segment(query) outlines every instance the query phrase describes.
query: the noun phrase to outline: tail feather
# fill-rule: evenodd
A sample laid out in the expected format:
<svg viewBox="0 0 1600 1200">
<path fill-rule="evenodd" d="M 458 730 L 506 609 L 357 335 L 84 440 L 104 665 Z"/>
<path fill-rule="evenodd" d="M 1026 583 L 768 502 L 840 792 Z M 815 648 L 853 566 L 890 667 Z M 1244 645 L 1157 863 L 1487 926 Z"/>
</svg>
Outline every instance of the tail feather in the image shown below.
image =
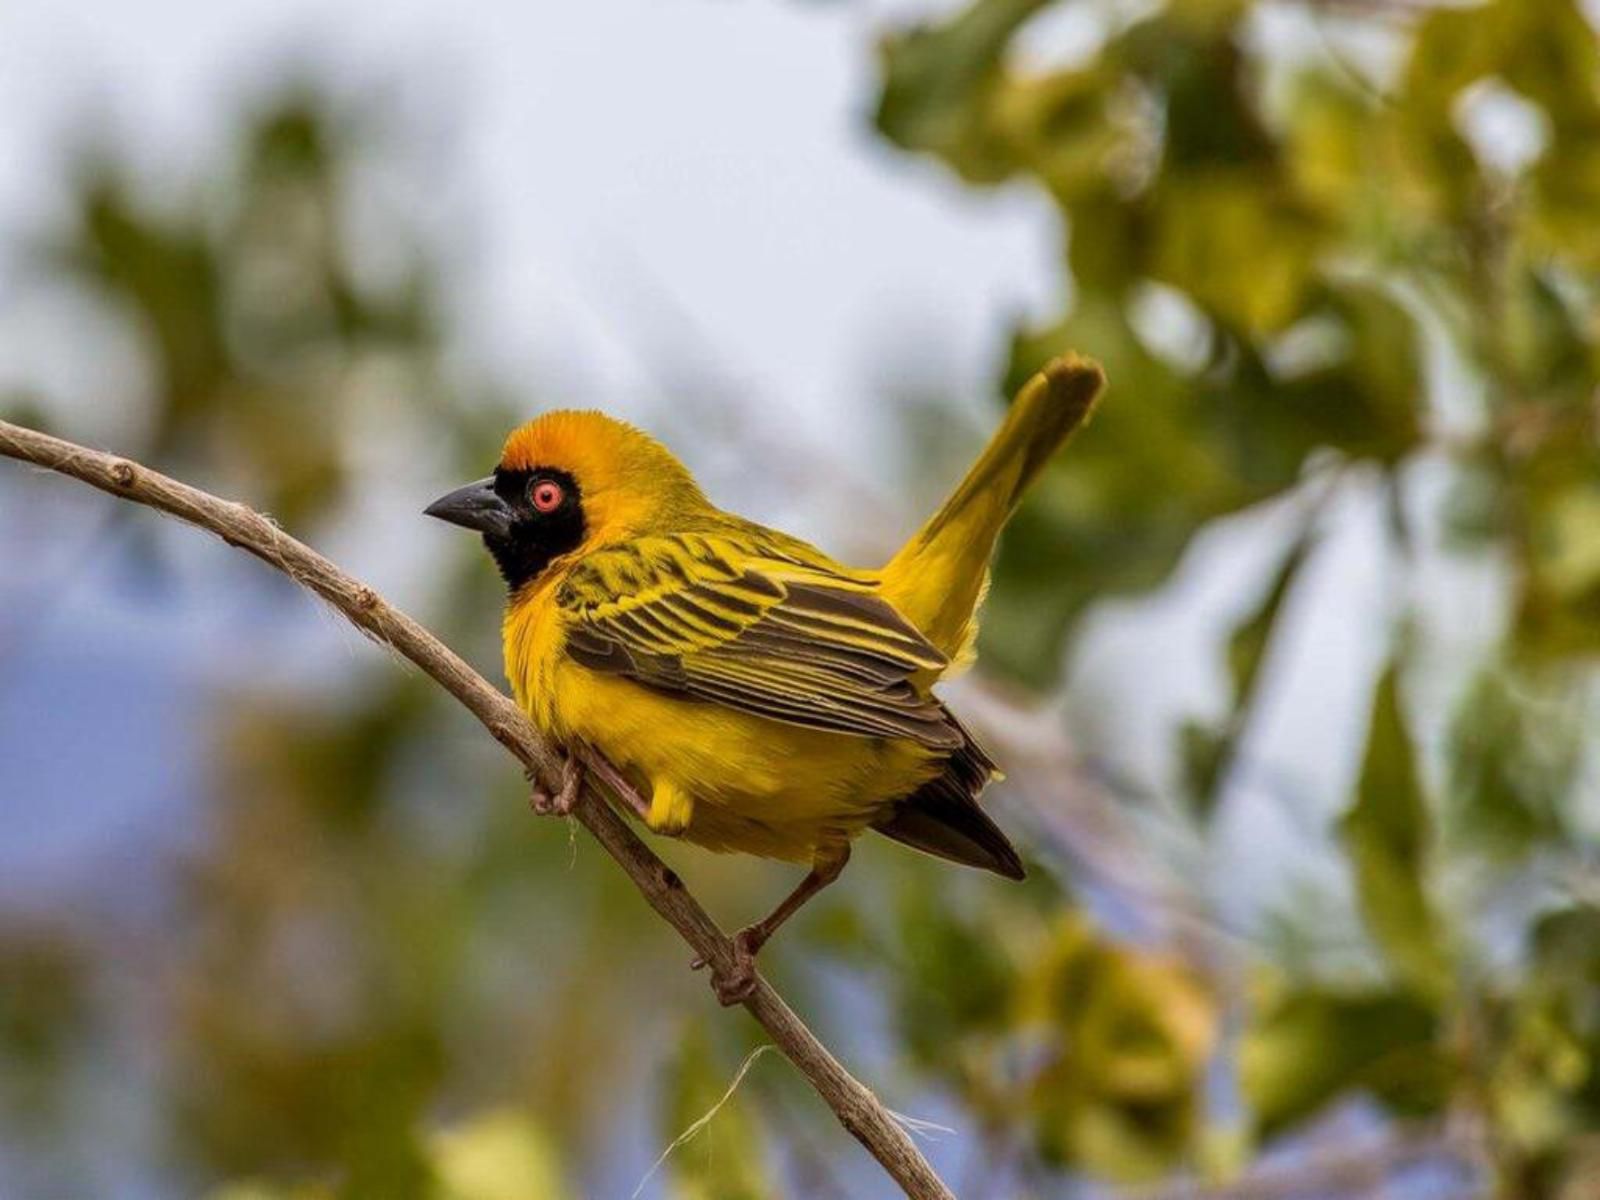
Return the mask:
<svg viewBox="0 0 1600 1200">
<path fill-rule="evenodd" d="M 950 758 L 943 773 L 898 803 L 888 817 L 873 827 L 880 833 L 911 847 L 955 863 L 986 869 L 1016 881 L 1026 877 L 1022 861 L 1007 837 L 977 803 L 977 795 L 997 772 L 993 761 L 963 729 L 966 744 Z"/>
<path fill-rule="evenodd" d="M 1028 488 L 1058 448 L 1088 418 L 1105 383 L 1099 364 L 1075 354 L 1053 359 L 1024 385 L 995 436 L 948 500 L 886 566 L 883 574 L 885 594 L 939 649 L 957 661 L 964 656 L 971 639 L 974 614 L 987 584 L 987 567 L 1000 531 Z"/>
</svg>

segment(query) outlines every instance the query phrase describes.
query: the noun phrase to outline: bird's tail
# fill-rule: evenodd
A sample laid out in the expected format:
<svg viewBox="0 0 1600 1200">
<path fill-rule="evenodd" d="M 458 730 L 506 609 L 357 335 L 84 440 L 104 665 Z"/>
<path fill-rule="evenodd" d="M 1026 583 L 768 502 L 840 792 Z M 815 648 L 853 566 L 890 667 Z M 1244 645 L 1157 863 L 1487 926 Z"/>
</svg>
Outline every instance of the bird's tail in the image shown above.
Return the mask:
<svg viewBox="0 0 1600 1200">
<path fill-rule="evenodd" d="M 999 826 L 979 807 L 978 797 L 990 780 L 1000 774 L 986 753 L 957 722 L 964 744 L 946 761 L 942 773 L 893 806 L 874 828 L 889 838 L 948 861 L 986 869 L 1010 879 L 1022 880 L 1026 872 L 1017 852 Z"/>
<path fill-rule="evenodd" d="M 974 616 L 988 582 L 988 566 L 999 532 L 1050 457 L 1089 416 L 1106 381 L 1098 363 L 1070 353 L 1049 362 L 1022 387 L 997 433 L 948 500 L 892 559 L 883 572 L 884 595 L 941 650 L 958 663 L 967 657 L 975 630 Z"/>
</svg>

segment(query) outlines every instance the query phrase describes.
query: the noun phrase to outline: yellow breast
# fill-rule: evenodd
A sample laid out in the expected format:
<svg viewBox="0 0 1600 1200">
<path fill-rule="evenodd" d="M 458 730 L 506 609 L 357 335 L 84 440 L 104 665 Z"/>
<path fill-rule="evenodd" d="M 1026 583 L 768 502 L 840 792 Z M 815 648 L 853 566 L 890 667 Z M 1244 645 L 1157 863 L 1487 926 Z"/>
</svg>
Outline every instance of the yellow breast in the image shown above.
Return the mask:
<svg viewBox="0 0 1600 1200">
<path fill-rule="evenodd" d="M 852 836 L 883 815 L 885 806 L 932 777 L 940 767 L 940 756 L 908 740 L 871 738 L 805 728 L 649 689 L 633 681 L 591 671 L 565 656 L 562 616 L 553 599 L 560 580 L 552 577 L 513 599 L 504 623 L 506 670 L 517 701 L 541 730 L 562 743 L 578 741 L 594 746 L 653 793 L 664 788 L 685 802 L 682 836 L 704 847 L 808 863 L 818 844 Z"/>
<path fill-rule="evenodd" d="M 556 724 L 560 708 L 556 701 L 555 671 L 560 661 L 564 637 L 561 614 L 553 599 L 559 582 L 558 572 L 548 572 L 527 588 L 513 596 L 506 609 L 503 622 L 503 644 L 506 675 L 518 704 L 544 733 L 559 740 L 565 735 Z"/>
</svg>

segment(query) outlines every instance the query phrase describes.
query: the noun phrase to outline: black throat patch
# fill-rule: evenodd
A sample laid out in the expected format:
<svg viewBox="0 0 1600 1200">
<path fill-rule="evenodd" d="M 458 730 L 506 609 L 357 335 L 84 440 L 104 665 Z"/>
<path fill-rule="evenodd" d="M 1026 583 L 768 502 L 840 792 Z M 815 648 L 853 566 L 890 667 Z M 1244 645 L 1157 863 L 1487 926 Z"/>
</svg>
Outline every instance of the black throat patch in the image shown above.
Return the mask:
<svg viewBox="0 0 1600 1200">
<path fill-rule="evenodd" d="M 569 472 L 548 468 L 525 470 L 496 470 L 496 491 L 516 514 L 508 537 L 485 534 L 483 540 L 512 593 L 540 575 L 554 559 L 575 550 L 582 543 L 586 529 L 579 487 Z M 562 490 L 560 504 L 546 512 L 536 508 L 532 496 L 541 484 L 554 484 Z"/>
</svg>

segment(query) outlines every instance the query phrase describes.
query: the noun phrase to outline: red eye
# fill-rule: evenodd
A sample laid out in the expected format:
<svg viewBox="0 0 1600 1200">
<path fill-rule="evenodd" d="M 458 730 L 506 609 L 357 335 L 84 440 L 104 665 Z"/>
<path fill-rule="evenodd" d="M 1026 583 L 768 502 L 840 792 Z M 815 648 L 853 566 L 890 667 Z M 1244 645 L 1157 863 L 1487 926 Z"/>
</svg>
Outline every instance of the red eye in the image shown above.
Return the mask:
<svg viewBox="0 0 1600 1200">
<path fill-rule="evenodd" d="M 537 511 L 547 513 L 559 508 L 564 498 L 564 493 L 560 484 L 549 480 L 535 482 L 530 491 L 530 501 Z"/>
</svg>

